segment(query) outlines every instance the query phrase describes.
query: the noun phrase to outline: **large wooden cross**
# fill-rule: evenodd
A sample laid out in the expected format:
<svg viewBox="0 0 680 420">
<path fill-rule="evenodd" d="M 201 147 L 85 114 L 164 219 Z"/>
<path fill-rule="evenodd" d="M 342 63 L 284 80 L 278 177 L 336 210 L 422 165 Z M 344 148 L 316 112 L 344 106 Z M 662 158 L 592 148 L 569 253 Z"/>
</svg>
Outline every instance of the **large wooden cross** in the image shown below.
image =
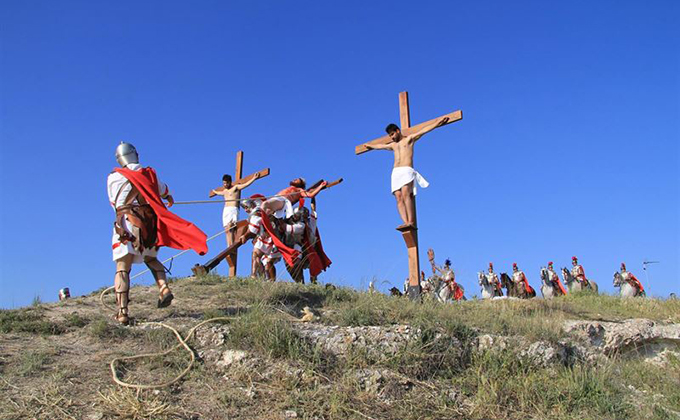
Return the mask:
<svg viewBox="0 0 680 420">
<path fill-rule="evenodd" d="M 238 151 L 236 155 L 236 167 L 233 181 L 233 185 L 241 185 L 246 183 L 252 179 L 257 173 L 262 178 L 268 176 L 270 173 L 270 169 L 266 168 L 242 178 L 243 168 L 243 159 L 244 151 Z M 237 253 L 235 252 L 227 254 L 226 259 L 229 265 L 229 276 L 231 277 L 236 276 L 237 264 Z M 239 228 L 238 225 L 233 228 L 231 232 L 226 233 L 228 248 L 232 245 L 234 238 L 239 237 L 237 232 Z M 237 194 L 236 199 L 241 199 L 241 194 L 240 190 Z M 215 188 L 215 191 L 220 191 L 224 190 L 224 187 Z M 239 203 L 237 202 L 237 208 L 239 207 Z"/>
<path fill-rule="evenodd" d="M 400 229 L 408 251 L 409 269 L 409 282 L 408 295 L 413 299 L 417 299 L 420 295 L 420 275 L 419 254 L 416 218 L 415 207 L 414 209 L 413 217 L 414 226 L 404 229 Z M 447 117 L 448 121 L 442 125 L 447 125 L 462 119 L 462 111 L 458 110 L 416 125 L 411 126 L 408 92 L 404 91 L 399 93 L 399 100 L 401 131 L 404 137 L 417 132 L 425 127 L 435 123 L 443 118 Z M 392 139 L 388 134 L 381 137 L 359 145 L 355 147 L 355 154 L 358 155 L 369 151 L 365 144 L 376 145 L 383 145 L 391 143 Z M 413 198 L 415 206 L 415 196 Z"/>
</svg>

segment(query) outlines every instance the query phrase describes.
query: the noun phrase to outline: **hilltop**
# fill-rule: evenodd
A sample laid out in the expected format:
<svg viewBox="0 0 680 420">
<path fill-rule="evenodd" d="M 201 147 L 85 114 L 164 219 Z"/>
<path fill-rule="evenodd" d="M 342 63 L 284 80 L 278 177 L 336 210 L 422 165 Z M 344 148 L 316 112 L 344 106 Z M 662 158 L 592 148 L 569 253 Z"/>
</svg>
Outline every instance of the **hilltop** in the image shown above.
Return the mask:
<svg viewBox="0 0 680 420">
<path fill-rule="evenodd" d="M 266 283 L 259 280 L 210 276 L 172 280 L 176 298 L 170 308 L 155 309 L 156 287 L 135 286 L 131 292 L 132 327 L 119 327 L 99 301 L 99 291 L 62 302 L 0 312 L 0 419 L 273 419 L 296 418 L 323 419 L 436 419 L 440 418 L 507 419 L 545 418 L 558 419 L 680 419 L 680 300 L 630 299 L 585 294 L 550 300 L 469 301 L 451 305 L 428 302 L 419 304 L 400 298 L 342 288 L 286 283 Z M 116 357 L 165 351 L 178 343 L 172 332 L 148 321 L 162 322 L 178 329 L 184 335 L 202 320 L 226 316 L 232 319 L 203 325 L 189 342 L 197 359 L 188 374 L 170 388 L 136 391 L 118 386 L 112 381 L 109 363 Z M 152 357 L 118 365 L 117 370 L 123 381 L 142 384 L 159 383 L 174 378 L 185 369 L 191 356 L 179 348 L 164 357 Z M 313 314 L 312 322 L 299 322 L 307 305 Z"/>
</svg>

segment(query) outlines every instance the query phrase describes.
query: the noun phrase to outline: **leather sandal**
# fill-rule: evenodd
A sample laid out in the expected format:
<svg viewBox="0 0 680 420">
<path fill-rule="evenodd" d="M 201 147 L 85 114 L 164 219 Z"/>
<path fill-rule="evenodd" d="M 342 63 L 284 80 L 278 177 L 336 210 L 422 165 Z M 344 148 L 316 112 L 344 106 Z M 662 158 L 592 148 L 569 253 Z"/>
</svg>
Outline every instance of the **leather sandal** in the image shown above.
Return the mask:
<svg viewBox="0 0 680 420">
<path fill-rule="evenodd" d="M 160 308 L 164 308 L 170 305 L 174 297 L 171 291 L 164 295 L 163 296 L 162 291 L 166 289 L 170 290 L 166 283 L 162 285 L 160 290 L 161 296 L 158 300 L 157 307 Z"/>
</svg>

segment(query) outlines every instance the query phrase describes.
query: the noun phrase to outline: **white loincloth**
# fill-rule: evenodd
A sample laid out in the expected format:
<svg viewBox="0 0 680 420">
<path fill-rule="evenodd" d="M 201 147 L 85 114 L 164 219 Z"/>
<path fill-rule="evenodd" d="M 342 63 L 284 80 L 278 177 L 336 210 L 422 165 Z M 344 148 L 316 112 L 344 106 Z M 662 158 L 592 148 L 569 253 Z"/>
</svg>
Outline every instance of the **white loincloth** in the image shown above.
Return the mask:
<svg viewBox="0 0 680 420">
<path fill-rule="evenodd" d="M 274 216 L 279 219 L 286 219 L 293 216 L 293 210 L 292 203 L 286 197 L 281 196 L 275 197 L 269 199 L 268 201 L 277 202 L 281 202 L 285 205 L 282 209 L 275 212 Z"/>
<path fill-rule="evenodd" d="M 146 257 L 155 258 L 158 252 L 158 248 L 154 247 L 149 249 L 144 249 L 141 253 L 135 249 L 132 243 L 128 241 L 128 242 L 124 244 L 120 242 L 120 237 L 113 228 L 112 245 L 113 262 L 128 255 L 133 255 L 133 263 L 136 264 L 142 263 Z M 126 219 L 123 227 L 126 231 L 131 232 L 133 225 Z"/>
<path fill-rule="evenodd" d="M 227 227 L 231 224 L 237 222 L 238 218 L 238 208 L 236 207 L 226 207 L 226 205 L 223 209 L 222 217 L 223 227 Z"/>
<path fill-rule="evenodd" d="M 420 187 L 425 188 L 429 186 L 429 183 L 416 171 L 411 167 L 394 167 L 392 172 L 391 179 L 391 187 L 392 193 L 401 189 L 405 185 L 415 180 Z M 417 189 L 414 182 L 413 189 L 413 194 L 416 195 Z"/>
</svg>

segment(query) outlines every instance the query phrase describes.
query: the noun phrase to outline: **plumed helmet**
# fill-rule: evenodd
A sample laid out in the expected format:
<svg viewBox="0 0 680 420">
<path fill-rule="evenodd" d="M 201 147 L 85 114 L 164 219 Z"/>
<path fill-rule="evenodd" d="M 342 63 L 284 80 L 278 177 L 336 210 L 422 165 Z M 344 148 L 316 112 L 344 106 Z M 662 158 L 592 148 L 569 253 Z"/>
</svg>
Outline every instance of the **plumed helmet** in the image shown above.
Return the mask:
<svg viewBox="0 0 680 420">
<path fill-rule="evenodd" d="M 572 259 L 572 261 L 576 261 L 579 259 L 575 256 L 573 256 Z"/>
<path fill-rule="evenodd" d="M 621 265 L 621 269 L 625 270 L 626 268 L 626 266 L 624 262 L 622 262 Z"/>
<path fill-rule="evenodd" d="M 512 265 L 514 270 L 515 269 L 517 268 L 517 263 L 513 263 Z"/>
<path fill-rule="evenodd" d="M 451 260 L 447 258 L 444 263 L 445 266 L 451 266 Z"/>
<path fill-rule="evenodd" d="M 489 268 L 493 268 L 493 264 L 491 261 L 489 264 Z"/>
<path fill-rule="evenodd" d="M 115 154 L 117 162 L 123 167 L 127 166 L 128 164 L 135 163 L 139 163 L 139 158 L 136 149 L 131 143 L 122 142 L 117 146 Z"/>
<path fill-rule="evenodd" d="M 553 266 L 553 262 L 551 261 L 549 261 L 548 264 L 548 266 Z"/>
</svg>

